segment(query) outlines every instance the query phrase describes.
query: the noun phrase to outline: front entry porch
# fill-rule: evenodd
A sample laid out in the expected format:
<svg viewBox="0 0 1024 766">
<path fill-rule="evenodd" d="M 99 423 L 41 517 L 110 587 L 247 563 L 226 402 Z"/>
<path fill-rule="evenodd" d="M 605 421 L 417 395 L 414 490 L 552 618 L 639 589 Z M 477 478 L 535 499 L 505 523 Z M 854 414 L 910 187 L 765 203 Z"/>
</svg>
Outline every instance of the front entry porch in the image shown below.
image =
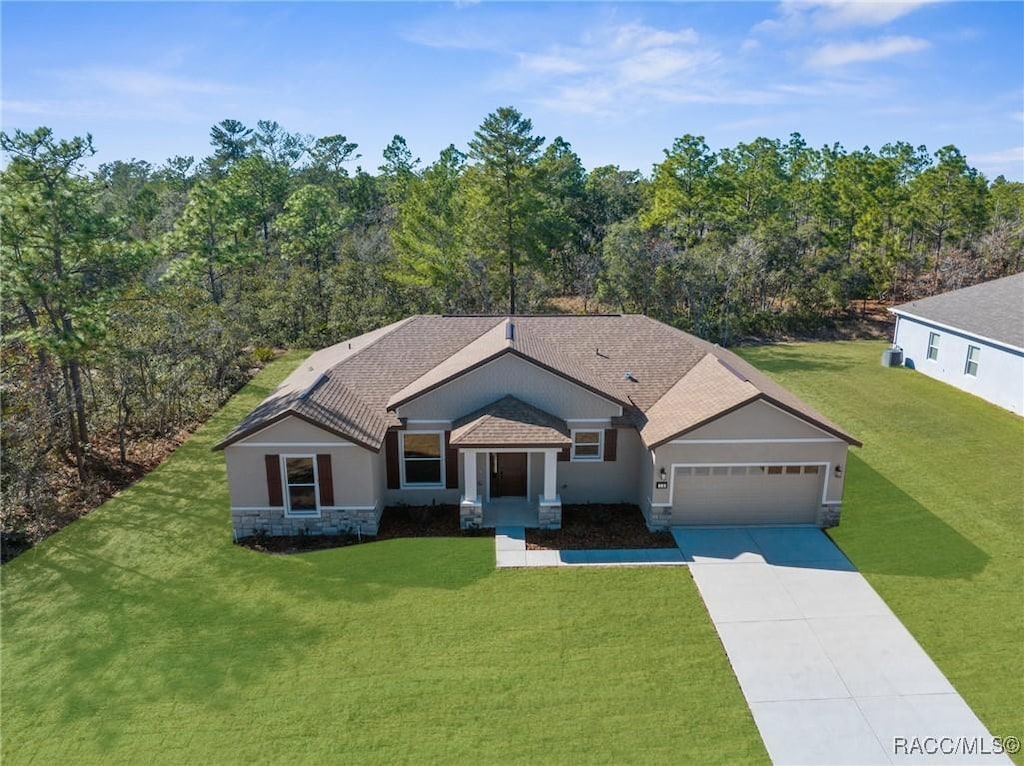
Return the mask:
<svg viewBox="0 0 1024 766">
<path fill-rule="evenodd" d="M 515 448 L 461 449 L 464 493 L 460 505 L 460 526 L 464 529 L 512 526 L 545 529 L 558 529 L 561 525 L 561 501 L 557 493 L 557 463 L 558 449 L 544 448 Z M 541 483 L 544 490 L 538 495 L 531 495 L 530 488 L 536 468 L 530 469 L 535 462 L 542 465 Z M 543 461 L 531 461 L 533 454 L 543 454 Z"/>
<path fill-rule="evenodd" d="M 510 527 L 539 528 L 539 519 L 538 506 L 524 498 L 494 498 L 489 501 L 484 500 L 483 505 L 482 527 L 487 528 Z"/>
</svg>

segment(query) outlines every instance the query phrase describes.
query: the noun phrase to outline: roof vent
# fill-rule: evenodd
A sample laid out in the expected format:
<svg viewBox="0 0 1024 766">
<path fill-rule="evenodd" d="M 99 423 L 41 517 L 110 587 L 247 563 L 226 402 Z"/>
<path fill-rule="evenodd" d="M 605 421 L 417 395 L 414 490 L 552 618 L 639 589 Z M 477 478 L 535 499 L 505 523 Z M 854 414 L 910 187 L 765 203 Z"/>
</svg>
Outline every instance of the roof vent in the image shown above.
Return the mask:
<svg viewBox="0 0 1024 766">
<path fill-rule="evenodd" d="M 624 374 L 623 379 L 627 381 L 637 382 L 635 378 L 632 374 L 628 369 Z"/>
<path fill-rule="evenodd" d="M 515 341 L 515 326 L 513 322 L 509 320 L 506 325 L 505 335 L 505 339 L 509 341 Z"/>
</svg>

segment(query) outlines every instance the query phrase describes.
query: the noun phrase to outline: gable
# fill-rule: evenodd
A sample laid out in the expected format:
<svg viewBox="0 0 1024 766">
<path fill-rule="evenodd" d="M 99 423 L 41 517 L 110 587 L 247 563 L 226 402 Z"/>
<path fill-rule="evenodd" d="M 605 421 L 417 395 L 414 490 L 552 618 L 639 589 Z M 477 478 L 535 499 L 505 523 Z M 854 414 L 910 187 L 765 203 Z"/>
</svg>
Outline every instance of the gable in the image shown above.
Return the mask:
<svg viewBox="0 0 1024 766">
<path fill-rule="evenodd" d="M 397 412 L 399 418 L 443 420 L 454 420 L 509 395 L 563 419 L 607 418 L 621 414 L 620 406 L 560 376 L 549 372 L 513 354 L 505 354 L 442 385 L 398 407 Z"/>
<path fill-rule="evenodd" d="M 762 400 L 758 400 L 729 413 L 683 435 L 678 439 L 688 441 L 710 439 L 803 439 L 807 438 L 837 440 L 834 436 L 789 413 L 782 410 Z"/>
<path fill-rule="evenodd" d="M 353 443 L 296 416 L 289 415 L 274 423 L 247 436 L 235 442 L 233 446 L 282 445 L 338 444 L 339 446 Z"/>
</svg>

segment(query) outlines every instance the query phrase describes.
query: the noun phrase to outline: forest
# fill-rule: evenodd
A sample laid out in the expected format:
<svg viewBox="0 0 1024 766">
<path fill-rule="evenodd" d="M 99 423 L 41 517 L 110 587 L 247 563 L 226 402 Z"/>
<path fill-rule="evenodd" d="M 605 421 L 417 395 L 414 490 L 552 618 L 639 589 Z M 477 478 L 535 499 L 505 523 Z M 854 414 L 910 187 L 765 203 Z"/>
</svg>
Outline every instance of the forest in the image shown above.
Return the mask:
<svg viewBox="0 0 1024 766">
<path fill-rule="evenodd" d="M 530 119 L 510 106 L 486 116 L 466 147 L 450 145 L 431 161 L 422 159 L 396 134 L 375 167 L 345 135 L 306 136 L 267 120 L 250 127 L 230 118 L 212 127 L 208 157 L 174 156 L 159 166 L 131 158 L 86 170 L 95 151 L 91 136 L 59 137 L 47 128 L 0 134 L 0 255 L 2 259 L 2 530 L 6 544 L 26 544 L 48 535 L 154 465 L 282 348 L 320 348 L 413 313 L 641 312 L 724 345 L 826 332 L 863 310 L 1020 271 L 1024 254 L 1024 184 L 983 177 L 954 145 L 933 151 L 901 141 L 878 148 L 811 147 L 799 134 L 713 150 L 702 137 L 686 134 L 675 140 L 649 174 L 612 165 L 587 169 L 566 139 L 538 136 Z"/>
</svg>

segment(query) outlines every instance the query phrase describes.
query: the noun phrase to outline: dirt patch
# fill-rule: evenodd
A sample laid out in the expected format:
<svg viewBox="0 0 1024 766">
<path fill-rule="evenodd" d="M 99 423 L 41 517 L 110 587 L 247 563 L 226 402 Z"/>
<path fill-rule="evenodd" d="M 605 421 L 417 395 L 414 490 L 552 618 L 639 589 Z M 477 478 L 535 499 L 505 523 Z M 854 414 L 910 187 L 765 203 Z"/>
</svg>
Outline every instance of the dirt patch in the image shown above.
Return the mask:
<svg viewBox="0 0 1024 766">
<path fill-rule="evenodd" d="M 256 535 L 238 540 L 237 544 L 257 551 L 275 554 L 290 554 L 369 543 L 392 539 L 426 537 L 470 537 L 493 536 L 492 529 L 470 530 L 460 530 L 459 507 L 452 505 L 435 505 L 431 506 L 388 506 L 383 511 L 378 536 L 360 536 L 351 534 L 280 536 Z"/>
<path fill-rule="evenodd" d="M 528 550 L 673 548 L 677 546 L 669 532 L 650 532 L 638 506 L 627 504 L 611 504 L 607 505 L 565 505 L 562 509 L 562 528 L 558 530 L 526 530 L 526 541 Z"/>
</svg>

